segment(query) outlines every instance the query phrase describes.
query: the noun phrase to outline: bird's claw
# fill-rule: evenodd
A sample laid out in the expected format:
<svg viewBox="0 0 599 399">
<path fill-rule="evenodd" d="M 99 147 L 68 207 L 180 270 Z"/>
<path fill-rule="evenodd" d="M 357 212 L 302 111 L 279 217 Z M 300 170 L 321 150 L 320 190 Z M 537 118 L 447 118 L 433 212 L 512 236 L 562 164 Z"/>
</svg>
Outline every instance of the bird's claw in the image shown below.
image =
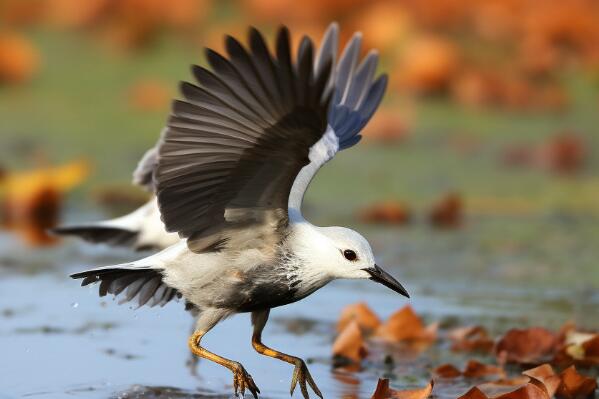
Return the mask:
<svg viewBox="0 0 599 399">
<path fill-rule="evenodd" d="M 296 364 L 293 375 L 291 384 L 291 388 L 290 392 L 292 396 L 298 382 L 304 399 L 309 399 L 309 396 L 306 383 L 309 384 L 313 391 L 322 399 L 323 396 L 313 379 L 304 361 L 300 359 Z"/>
<path fill-rule="evenodd" d="M 259 389 L 254 382 L 250 374 L 239 364 L 233 371 L 233 382 L 235 394 L 237 396 L 241 395 L 242 398 L 245 394 L 245 390 L 247 389 L 251 392 L 255 399 L 258 399 L 258 393 L 260 393 Z"/>
</svg>

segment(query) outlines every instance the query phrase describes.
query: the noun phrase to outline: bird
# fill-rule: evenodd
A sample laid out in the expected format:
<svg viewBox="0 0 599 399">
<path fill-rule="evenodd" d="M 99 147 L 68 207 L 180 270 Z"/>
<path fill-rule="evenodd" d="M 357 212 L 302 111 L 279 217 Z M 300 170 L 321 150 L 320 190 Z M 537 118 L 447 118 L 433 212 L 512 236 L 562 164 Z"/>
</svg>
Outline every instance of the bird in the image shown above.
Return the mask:
<svg viewBox="0 0 599 399">
<path fill-rule="evenodd" d="M 161 250 L 177 243 L 180 239 L 179 234 L 167 232 L 161 219 L 156 196 L 154 195 L 153 172 L 157 164 L 157 145 L 145 152 L 133 173 L 133 184 L 143 188 L 152 194 L 151 198 L 143 205 L 126 215 L 112 219 L 95 222 L 78 223 L 56 227 L 50 230 L 52 234 L 59 236 L 74 236 L 94 244 L 104 244 L 112 246 L 133 248 L 138 251 L 151 250 Z"/>
<path fill-rule="evenodd" d="M 271 348 L 262 341 L 262 334 L 272 309 L 301 300 L 336 279 L 369 279 L 409 298 L 401 283 L 377 264 L 370 243 L 357 232 L 345 227 L 319 227 L 304 219 L 301 210 L 304 194 L 317 171 L 339 151 L 354 146 L 360 139 L 360 132 L 379 106 L 387 86 L 387 74 L 375 76 L 379 54 L 373 49 L 360 61 L 361 33 L 354 33 L 337 61 L 339 26 L 333 22 L 326 31 L 316 55 L 312 40 L 304 35 L 293 57 L 289 29 L 282 25 L 276 32 L 274 50 L 270 50 L 264 37 L 256 28 L 249 27 L 246 47 L 230 35 L 225 36 L 225 56 L 207 48 L 205 54 L 209 67 L 192 66 L 196 83 L 182 82 L 179 87 L 183 99 L 174 100 L 171 113 L 156 150 L 157 165 L 153 168 L 152 177 L 160 213 L 167 231 L 177 233 L 182 240 L 157 253 L 130 263 L 102 267 L 72 274 L 83 286 L 99 282 L 99 296 L 110 294 L 122 298 L 121 302 L 136 301 L 139 306 L 163 305 L 180 297 L 197 316 L 195 329 L 187 342 L 192 353 L 229 369 L 232 373 L 234 394 L 243 396 L 247 389 L 256 399 L 260 391 L 252 377 L 240 362 L 224 358 L 202 346 L 202 338 L 222 320 L 239 313 L 251 313 L 253 348 L 260 354 L 287 362 L 294 366 L 290 389 L 291 396 L 298 385 L 304 398 L 309 399 L 308 385 L 321 399 L 322 395 L 303 359 Z"/>
</svg>

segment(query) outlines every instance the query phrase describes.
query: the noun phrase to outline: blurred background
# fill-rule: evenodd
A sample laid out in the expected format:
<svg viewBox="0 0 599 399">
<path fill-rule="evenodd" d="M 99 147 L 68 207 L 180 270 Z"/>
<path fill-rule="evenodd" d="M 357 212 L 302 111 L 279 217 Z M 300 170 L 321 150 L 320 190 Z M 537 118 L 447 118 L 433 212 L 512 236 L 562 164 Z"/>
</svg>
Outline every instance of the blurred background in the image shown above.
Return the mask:
<svg viewBox="0 0 599 399">
<path fill-rule="evenodd" d="M 320 172 L 307 194 L 306 214 L 317 225 L 349 225 L 367 235 L 380 259 L 404 283 L 414 298 L 410 303 L 424 318 L 449 323 L 477 323 L 497 333 L 514 326 L 539 325 L 555 329 L 570 320 L 587 329 L 599 328 L 599 157 L 599 3 L 593 0 L 403 0 L 399 1 L 337 0 L 226 0 L 0 0 L 0 346 L 7 349 L 0 366 L 0 398 L 26 395 L 104 397 L 124 395 L 142 397 L 190 397 L 201 386 L 205 395 L 228 393 L 229 374 L 203 363 L 196 378 L 185 369 L 185 338 L 192 323 L 180 305 L 167 305 L 168 310 L 141 309 L 137 312 L 97 296 L 96 288 L 82 289 L 66 275 L 79 269 L 138 258 L 143 254 L 52 237 L 45 230 L 65 222 L 91 221 L 121 215 L 146 202 L 148 193 L 130 184 L 131 173 L 144 152 L 156 142 L 180 80 L 191 80 L 190 64 L 204 64 L 203 46 L 222 51 L 224 33 L 244 39 L 249 25 L 256 26 L 270 36 L 281 23 L 290 27 L 295 45 L 304 33 L 318 42 L 331 20 L 339 21 L 343 43 L 358 29 L 364 33 L 363 52 L 375 47 L 381 54 L 380 70 L 391 77 L 384 103 L 365 129 L 363 143 L 341 154 Z M 405 302 L 366 283 L 338 282 L 300 303 L 276 311 L 270 339 L 284 349 L 300 334 L 300 350 L 315 359 L 314 374 L 324 392 L 344 396 L 349 385 L 357 397 L 373 390 L 381 365 L 374 364 L 349 381 L 330 371 L 330 346 L 338 313 L 347 304 L 363 300 L 385 317 Z M 271 375 L 271 396 L 286 397 L 289 370 L 284 366 L 256 359 L 247 362 L 258 383 Z M 231 327 L 244 332 L 243 348 L 228 357 L 251 357 L 249 321 L 240 316 L 212 344 L 230 350 Z M 421 370 L 394 373 L 424 379 Z M 63 373 L 50 371 L 59 356 Z M 317 316 L 309 309 L 324 304 Z"/>
</svg>

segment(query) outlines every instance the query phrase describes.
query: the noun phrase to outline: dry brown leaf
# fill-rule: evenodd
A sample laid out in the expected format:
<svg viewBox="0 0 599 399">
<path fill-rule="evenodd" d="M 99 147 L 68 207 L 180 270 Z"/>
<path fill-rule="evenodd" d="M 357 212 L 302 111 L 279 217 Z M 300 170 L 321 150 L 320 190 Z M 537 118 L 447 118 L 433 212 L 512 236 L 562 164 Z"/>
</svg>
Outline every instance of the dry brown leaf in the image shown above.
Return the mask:
<svg viewBox="0 0 599 399">
<path fill-rule="evenodd" d="M 477 387 L 489 397 L 495 397 L 511 392 L 524 386 L 530 383 L 530 378 L 524 375 L 511 378 L 504 378 L 480 384 Z"/>
<path fill-rule="evenodd" d="M 365 223 L 380 223 L 402 225 L 407 223 L 410 221 L 411 217 L 410 211 L 406 205 L 397 201 L 384 201 L 386 202 L 375 203 L 368 206 L 360 210 L 359 209 L 358 218 Z"/>
<path fill-rule="evenodd" d="M 454 329 L 449 333 L 449 337 L 452 342 L 451 349 L 457 351 L 469 351 L 490 352 L 494 345 L 494 340 L 489 335 L 486 329 L 481 326 L 468 326 Z"/>
<path fill-rule="evenodd" d="M 555 334 L 541 327 L 534 327 L 526 329 L 510 329 L 496 344 L 495 351 L 499 359 L 503 361 L 525 364 L 539 364 L 552 358 L 556 350 L 557 344 L 557 338 Z"/>
<path fill-rule="evenodd" d="M 413 310 L 411 306 L 407 305 L 390 316 L 376 331 L 377 336 L 391 342 L 411 341 L 430 342 L 436 340 L 436 324 L 425 327 L 421 319 Z"/>
<path fill-rule="evenodd" d="M 574 366 L 572 366 L 560 373 L 561 383 L 558 388 L 556 394 L 558 398 L 569 399 L 582 399 L 591 398 L 597 388 L 597 380 L 593 378 L 587 377 L 579 374 Z"/>
<path fill-rule="evenodd" d="M 364 343 L 364 339 L 359 325 L 356 320 L 351 320 L 338 336 L 333 344 L 332 352 L 334 356 L 349 360 L 358 364 L 368 354 Z"/>
<path fill-rule="evenodd" d="M 545 390 L 532 383 L 529 383 L 513 391 L 505 393 L 501 395 L 495 397 L 492 399 L 550 399 L 550 397 Z"/>
<path fill-rule="evenodd" d="M 389 387 L 389 379 L 379 379 L 376 389 L 371 399 L 426 399 L 430 397 L 434 386 L 434 382 L 432 379 L 427 386 L 422 388 L 405 390 L 394 390 Z"/>
<path fill-rule="evenodd" d="M 429 212 L 429 221 L 433 226 L 441 228 L 456 228 L 462 223 L 463 215 L 463 203 L 461 197 L 455 193 L 448 193 L 442 197 L 439 201 L 434 204 Z"/>
<path fill-rule="evenodd" d="M 477 387 L 473 387 L 470 389 L 464 394 L 457 399 L 488 399 L 487 395 L 483 392 Z"/>
<path fill-rule="evenodd" d="M 460 377 L 462 374 L 462 372 L 452 364 L 445 364 L 438 367 L 434 370 L 434 373 L 441 378 L 446 378 L 448 379 Z"/>
<path fill-rule="evenodd" d="M 544 364 L 533 369 L 525 370 L 522 374 L 531 378 L 531 382 L 540 387 L 544 389 L 547 393 L 549 397 L 553 397 L 559 386 L 561 382 L 561 378 L 556 374 L 550 364 Z"/>
<path fill-rule="evenodd" d="M 349 323 L 355 320 L 361 328 L 368 332 L 369 331 L 374 331 L 381 323 L 379 318 L 370 308 L 366 303 L 362 302 L 347 306 L 342 310 L 340 318 L 337 325 L 337 331 L 343 331 Z"/>
<path fill-rule="evenodd" d="M 487 376 L 491 375 L 495 375 L 504 376 L 505 374 L 504 370 L 500 367 L 492 365 L 483 364 L 475 360 L 470 360 L 467 364 L 463 373 L 464 376 L 470 378 L 478 378 Z"/>
<path fill-rule="evenodd" d="M 586 162 L 587 158 L 587 145 L 581 136 L 572 132 L 567 131 L 558 134 L 549 139 L 539 150 L 539 164 L 554 172 L 564 174 L 569 174 L 577 172 L 581 170 Z"/>
</svg>

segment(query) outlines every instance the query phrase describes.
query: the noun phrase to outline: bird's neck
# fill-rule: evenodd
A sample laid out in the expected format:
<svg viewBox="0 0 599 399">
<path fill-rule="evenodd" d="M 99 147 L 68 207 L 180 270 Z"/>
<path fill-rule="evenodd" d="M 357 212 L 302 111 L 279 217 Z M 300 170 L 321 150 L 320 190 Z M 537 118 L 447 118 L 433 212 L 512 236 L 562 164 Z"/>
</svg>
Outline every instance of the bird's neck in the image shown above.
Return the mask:
<svg viewBox="0 0 599 399">
<path fill-rule="evenodd" d="M 301 221 L 292 222 L 290 225 L 290 234 L 286 242 L 281 263 L 291 277 L 292 283 L 298 288 L 298 294 L 305 296 L 317 290 L 333 280 L 332 276 L 328 271 L 326 267 L 327 262 L 326 258 L 321 255 L 327 252 L 323 249 L 328 239 L 319 232 L 317 227 L 310 224 L 302 218 Z"/>
</svg>

